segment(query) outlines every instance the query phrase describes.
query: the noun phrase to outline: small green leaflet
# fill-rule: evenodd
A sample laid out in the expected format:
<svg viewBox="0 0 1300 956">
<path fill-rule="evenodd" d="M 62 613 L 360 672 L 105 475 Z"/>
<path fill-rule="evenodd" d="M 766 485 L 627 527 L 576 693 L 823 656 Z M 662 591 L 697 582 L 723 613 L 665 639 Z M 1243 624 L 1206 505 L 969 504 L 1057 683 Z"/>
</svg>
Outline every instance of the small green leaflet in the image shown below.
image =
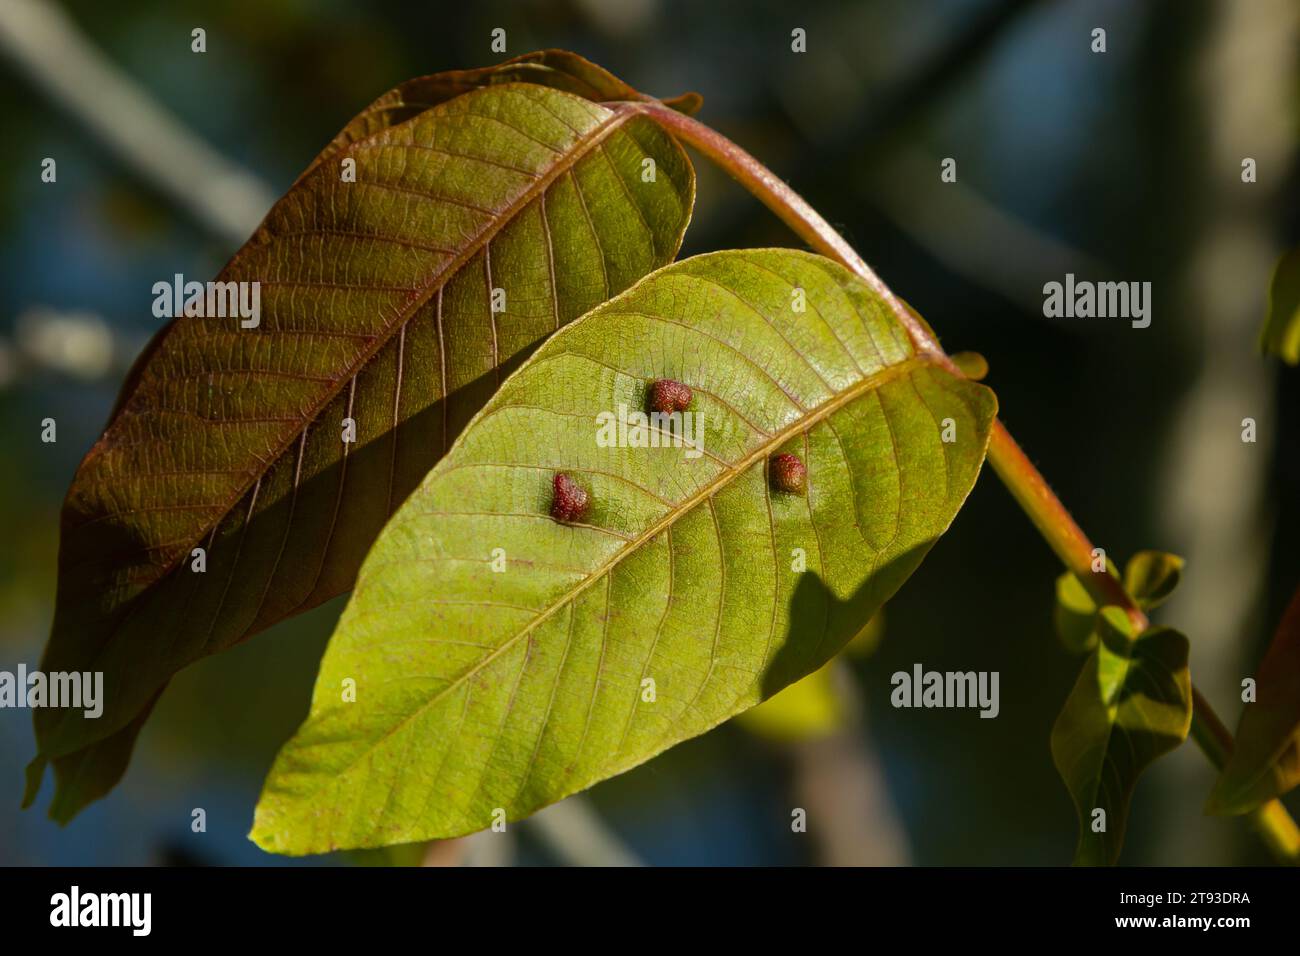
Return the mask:
<svg viewBox="0 0 1300 956">
<path fill-rule="evenodd" d="M 1130 797 L 1139 775 L 1156 758 L 1180 745 L 1190 729 L 1192 707 L 1187 638 L 1170 628 L 1152 627 L 1134 637 L 1129 619 L 1119 607 L 1106 606 L 1098 616 L 1098 640 L 1088 657 L 1050 736 L 1053 759 L 1074 801 L 1079 821 L 1079 836 L 1074 862 L 1081 865 L 1105 865 L 1117 862 L 1122 846 Z"/>
<path fill-rule="evenodd" d="M 1054 611 L 1054 621 L 1058 636 L 1065 647 L 1073 653 L 1085 653 L 1095 647 L 1098 637 L 1097 606 L 1081 581 L 1068 571 L 1056 580 L 1056 603 Z M 1162 604 L 1173 592 L 1179 583 L 1184 560 L 1177 555 L 1153 550 L 1137 552 L 1126 564 L 1122 580 L 1126 591 L 1141 609 L 1148 611 Z M 1118 576 L 1117 568 L 1107 559 L 1107 568 L 1112 575 Z"/>
<path fill-rule="evenodd" d="M 1270 286 L 1268 312 L 1261 334 L 1260 345 L 1263 351 L 1277 355 L 1290 365 L 1300 364 L 1300 247 L 1283 255 L 1276 264 Z"/>
</svg>

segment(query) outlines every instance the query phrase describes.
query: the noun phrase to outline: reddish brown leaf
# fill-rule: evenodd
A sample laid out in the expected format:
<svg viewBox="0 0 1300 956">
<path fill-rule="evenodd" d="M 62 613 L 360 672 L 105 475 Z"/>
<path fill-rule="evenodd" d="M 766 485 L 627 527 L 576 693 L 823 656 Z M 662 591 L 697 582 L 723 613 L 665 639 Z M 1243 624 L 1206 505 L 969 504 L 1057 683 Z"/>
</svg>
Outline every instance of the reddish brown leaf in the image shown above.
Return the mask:
<svg viewBox="0 0 1300 956">
<path fill-rule="evenodd" d="M 1300 783 L 1300 593 L 1298 589 L 1283 617 L 1256 675 L 1256 699 L 1245 704 L 1236 735 L 1233 754 L 1217 782 L 1207 808 L 1208 812 L 1219 814 L 1242 814 L 1286 793 Z"/>
<path fill-rule="evenodd" d="M 111 787 L 124 769 L 145 710 L 176 670 L 350 589 L 362 558 L 386 520 L 510 371 L 551 332 L 674 258 L 693 205 L 694 173 L 680 146 L 630 104 L 646 98 L 572 53 L 544 52 L 484 70 L 442 74 L 407 82 L 367 107 L 316 159 L 222 272 L 218 281 L 260 283 L 260 325 L 241 329 L 238 318 L 174 318 L 130 373 L 108 427 L 83 461 L 66 499 L 62 520 L 56 617 L 42 667 L 48 671 L 104 671 L 106 706 L 99 720 L 71 710 L 35 712 L 39 753 L 29 772 L 27 801 L 34 799 L 46 761 L 54 760 L 60 788 L 51 813 L 64 820 Z M 192 570 L 195 548 L 205 549 L 206 571 Z M 355 182 L 343 181 L 347 160 L 355 160 Z"/>
</svg>

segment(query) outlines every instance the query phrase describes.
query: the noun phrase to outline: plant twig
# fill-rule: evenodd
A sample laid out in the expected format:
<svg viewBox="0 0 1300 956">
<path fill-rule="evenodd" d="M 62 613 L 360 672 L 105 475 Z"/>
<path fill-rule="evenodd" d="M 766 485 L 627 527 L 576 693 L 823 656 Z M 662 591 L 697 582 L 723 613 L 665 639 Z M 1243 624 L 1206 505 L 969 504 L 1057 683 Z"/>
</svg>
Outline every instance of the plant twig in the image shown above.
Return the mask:
<svg viewBox="0 0 1300 956">
<path fill-rule="evenodd" d="M 644 103 L 637 106 L 683 142 L 695 148 L 745 187 L 815 250 L 845 265 L 878 294 L 901 322 L 918 350 L 932 356 L 954 374 L 962 375 L 930 332 L 904 305 L 834 229 L 807 202 L 745 150 L 707 126 L 658 103 Z M 1121 606 L 1139 631 L 1148 626 L 1147 617 L 1110 571 L 1093 572 L 1093 544 L 1001 422 L 994 421 L 987 455 L 997 474 L 1063 564 L 1080 580 L 1099 604 Z M 1281 863 L 1300 862 L 1300 831 L 1281 802 L 1275 799 L 1252 812 L 1249 820 Z M 1193 687 L 1192 737 L 1215 767 L 1221 769 L 1232 749 L 1232 737 L 1206 699 Z"/>
<path fill-rule="evenodd" d="M 152 97 L 95 49 L 58 5 L 34 0 L 5 0 L 0 5 L 0 50 L 34 85 L 101 140 L 121 161 L 180 207 L 188 211 L 200 225 L 221 238 L 238 243 L 244 242 L 266 213 L 275 197 L 257 178 L 228 161 L 178 123 Z"/>
<path fill-rule="evenodd" d="M 1026 277 L 1067 273 L 1100 276 L 1113 271 L 1107 262 L 1059 238 L 1037 229 L 1026 220 L 998 206 L 963 181 L 946 182 L 941 189 L 932 188 L 934 172 L 940 169 L 940 157 L 914 145 L 900 144 L 891 148 L 865 185 L 855 189 L 855 194 L 867 201 L 953 273 L 1004 298 L 1035 310 L 1040 307 L 1039 286 Z M 1063 324 L 1066 319 L 1045 319 Z"/>
<path fill-rule="evenodd" d="M 574 795 L 560 802 L 547 807 L 527 819 L 527 824 L 565 864 L 577 866 L 608 867 L 638 867 L 643 865 L 640 859 L 602 819 L 589 800 L 581 795 Z"/>
<path fill-rule="evenodd" d="M 870 288 L 886 302 L 908 331 L 918 350 L 929 354 L 951 371 L 957 370 L 940 346 L 856 252 L 804 199 L 754 157 L 717 131 L 659 103 L 639 103 L 630 107 L 651 115 L 659 124 L 699 151 L 748 189 L 815 250 L 843 264 L 865 281 Z"/>
</svg>

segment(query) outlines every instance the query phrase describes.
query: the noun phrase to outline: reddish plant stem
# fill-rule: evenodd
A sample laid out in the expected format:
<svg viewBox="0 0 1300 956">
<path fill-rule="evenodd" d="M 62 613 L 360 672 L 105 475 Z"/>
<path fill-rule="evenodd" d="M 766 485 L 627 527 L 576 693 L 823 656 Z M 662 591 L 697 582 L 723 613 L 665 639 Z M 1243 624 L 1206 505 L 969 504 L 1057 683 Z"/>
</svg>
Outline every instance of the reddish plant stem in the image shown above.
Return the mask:
<svg viewBox="0 0 1300 956">
<path fill-rule="evenodd" d="M 654 102 L 637 104 L 634 108 L 646 113 L 682 142 L 693 147 L 752 193 L 813 249 L 850 269 L 881 297 L 907 331 L 917 350 L 931 356 L 953 374 L 962 374 L 930 332 L 849 245 L 801 196 L 741 147 L 709 127 L 669 107 Z M 1094 546 L 1000 420 L 993 423 L 987 456 L 1005 486 L 1067 569 L 1080 580 L 1098 604 L 1123 607 L 1138 632 L 1148 626 L 1148 618 L 1109 569 L 1094 571 Z M 1300 829 L 1276 798 L 1249 814 L 1250 822 L 1280 862 L 1300 862 Z M 1222 771 L 1232 751 L 1234 739 L 1205 698 L 1193 686 L 1193 712 L 1191 735 L 1214 767 Z"/>
<path fill-rule="evenodd" d="M 949 369 L 955 371 L 955 367 L 930 334 L 847 242 L 806 201 L 750 154 L 711 128 L 677 111 L 658 103 L 637 103 L 633 108 L 652 115 L 657 122 L 719 166 L 752 193 L 816 251 L 843 264 L 857 275 L 883 299 L 903 324 L 918 349 L 934 356 Z"/>
</svg>

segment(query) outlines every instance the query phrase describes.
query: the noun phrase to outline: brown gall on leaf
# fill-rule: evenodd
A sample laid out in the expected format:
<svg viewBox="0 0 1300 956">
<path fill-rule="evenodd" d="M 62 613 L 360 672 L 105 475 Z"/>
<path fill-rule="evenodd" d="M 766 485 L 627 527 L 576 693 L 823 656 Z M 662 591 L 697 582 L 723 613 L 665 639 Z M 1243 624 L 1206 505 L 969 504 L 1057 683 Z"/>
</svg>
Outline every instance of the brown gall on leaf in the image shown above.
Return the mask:
<svg viewBox="0 0 1300 956">
<path fill-rule="evenodd" d="M 588 493 L 569 476 L 563 473 L 557 473 L 553 480 L 554 494 L 550 512 L 557 521 L 572 522 L 580 521 L 587 513 L 589 501 Z"/>
<path fill-rule="evenodd" d="M 769 473 L 772 486 L 777 490 L 785 493 L 801 495 L 806 492 L 807 467 L 797 455 L 782 453 L 771 457 L 769 464 Z"/>
<path fill-rule="evenodd" d="M 683 412 L 687 410 L 692 400 L 693 394 L 689 386 L 677 381 L 669 379 L 660 379 L 653 382 L 649 395 L 650 411 L 667 415 L 677 412 Z"/>
</svg>

